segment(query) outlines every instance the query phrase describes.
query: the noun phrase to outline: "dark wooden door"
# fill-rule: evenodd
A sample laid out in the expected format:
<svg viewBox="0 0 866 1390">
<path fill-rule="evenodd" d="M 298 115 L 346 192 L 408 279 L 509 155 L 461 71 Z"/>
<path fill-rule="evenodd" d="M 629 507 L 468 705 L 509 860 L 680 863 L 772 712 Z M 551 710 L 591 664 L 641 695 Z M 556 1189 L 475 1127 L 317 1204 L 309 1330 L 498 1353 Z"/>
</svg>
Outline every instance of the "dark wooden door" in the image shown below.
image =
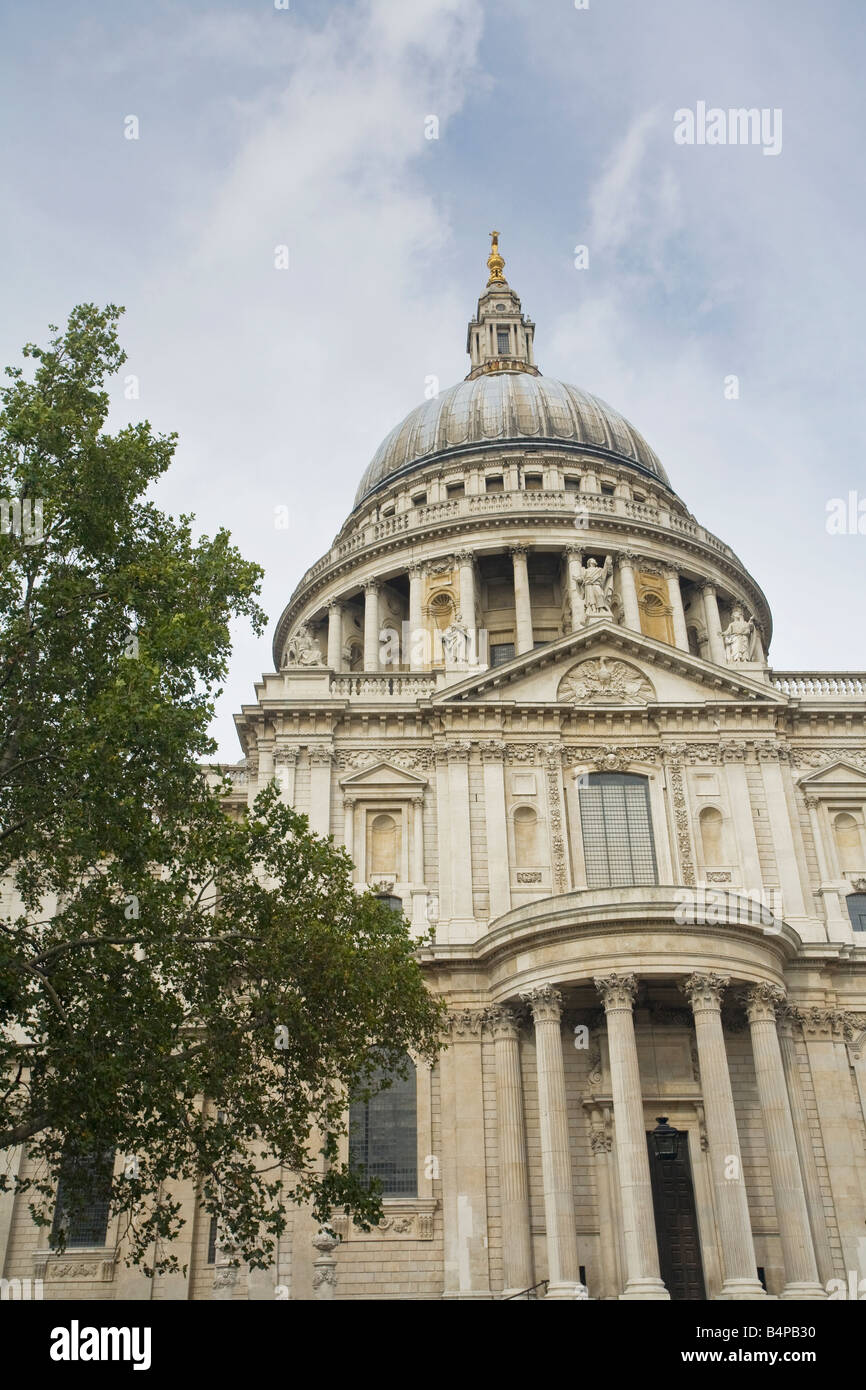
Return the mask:
<svg viewBox="0 0 866 1390">
<path fill-rule="evenodd" d="M 688 1146 L 688 1134 L 681 1132 L 678 1155 L 675 1160 L 661 1160 L 656 1157 L 651 1135 L 647 1135 L 661 1276 L 673 1300 L 705 1300 L 705 1290 Z"/>
</svg>

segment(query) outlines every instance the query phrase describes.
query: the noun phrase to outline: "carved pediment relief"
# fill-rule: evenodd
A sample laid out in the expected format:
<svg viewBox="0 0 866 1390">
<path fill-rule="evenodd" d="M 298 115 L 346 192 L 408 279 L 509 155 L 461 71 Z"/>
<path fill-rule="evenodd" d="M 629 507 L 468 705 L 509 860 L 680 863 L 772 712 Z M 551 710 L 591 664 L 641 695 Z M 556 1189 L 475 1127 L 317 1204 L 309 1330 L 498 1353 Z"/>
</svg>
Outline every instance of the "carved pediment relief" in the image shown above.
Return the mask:
<svg viewBox="0 0 866 1390">
<path fill-rule="evenodd" d="M 557 691 L 557 701 L 579 704 L 585 703 L 642 704 L 655 699 L 655 690 L 645 674 L 635 666 L 619 659 L 602 656 L 598 658 L 581 661 L 570 669 L 560 682 Z"/>
</svg>

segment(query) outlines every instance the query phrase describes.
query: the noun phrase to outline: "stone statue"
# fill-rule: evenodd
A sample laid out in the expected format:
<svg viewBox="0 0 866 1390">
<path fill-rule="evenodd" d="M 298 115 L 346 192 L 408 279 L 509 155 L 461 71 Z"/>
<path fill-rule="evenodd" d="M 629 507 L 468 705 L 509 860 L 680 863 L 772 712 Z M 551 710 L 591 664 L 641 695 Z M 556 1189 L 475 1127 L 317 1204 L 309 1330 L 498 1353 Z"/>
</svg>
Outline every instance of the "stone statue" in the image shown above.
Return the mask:
<svg viewBox="0 0 866 1390">
<path fill-rule="evenodd" d="M 590 557 L 585 565 L 578 568 L 576 576 L 580 594 L 584 604 L 586 621 L 590 622 L 604 618 L 613 619 L 613 612 L 611 604 L 613 589 L 613 560 L 608 554 L 603 567 L 599 567 L 595 559 Z"/>
<path fill-rule="evenodd" d="M 727 661 L 732 663 L 761 660 L 760 643 L 756 624 L 753 618 L 746 619 L 742 605 L 736 604 L 732 609 L 730 622 L 723 632 Z"/>
<path fill-rule="evenodd" d="M 450 664 L 467 661 L 469 633 L 462 621 L 461 615 L 458 613 L 456 617 L 442 633 L 442 643 L 446 659 Z"/>
<path fill-rule="evenodd" d="M 322 654 L 306 623 L 302 623 L 287 644 L 283 665 L 284 667 L 297 666 L 308 666 L 323 665 Z"/>
</svg>

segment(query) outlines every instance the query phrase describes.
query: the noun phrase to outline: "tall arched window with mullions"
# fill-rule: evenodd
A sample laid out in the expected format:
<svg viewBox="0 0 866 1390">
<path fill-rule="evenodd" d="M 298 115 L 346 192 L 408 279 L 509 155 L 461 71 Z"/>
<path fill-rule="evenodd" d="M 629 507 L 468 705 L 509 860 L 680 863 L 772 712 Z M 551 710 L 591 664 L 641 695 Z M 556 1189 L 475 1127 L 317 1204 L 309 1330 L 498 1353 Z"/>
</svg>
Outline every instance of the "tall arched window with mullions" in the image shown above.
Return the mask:
<svg viewBox="0 0 866 1390">
<path fill-rule="evenodd" d="M 349 1162 L 351 1167 L 364 1170 L 369 1177 L 380 1178 L 384 1197 L 417 1196 L 418 1190 L 416 1071 L 413 1064 L 407 1061 L 408 1075 L 404 1078 L 394 1074 L 390 1087 L 377 1092 L 369 1101 L 356 1101 L 350 1106 L 349 1129 Z M 387 1076 L 386 1072 L 380 1072 L 377 1079 Z"/>
<path fill-rule="evenodd" d="M 636 774 L 614 773 L 583 774 L 578 780 L 581 825 L 588 888 L 657 884 L 658 880 L 657 864 L 652 827 L 647 779 Z"/>
</svg>

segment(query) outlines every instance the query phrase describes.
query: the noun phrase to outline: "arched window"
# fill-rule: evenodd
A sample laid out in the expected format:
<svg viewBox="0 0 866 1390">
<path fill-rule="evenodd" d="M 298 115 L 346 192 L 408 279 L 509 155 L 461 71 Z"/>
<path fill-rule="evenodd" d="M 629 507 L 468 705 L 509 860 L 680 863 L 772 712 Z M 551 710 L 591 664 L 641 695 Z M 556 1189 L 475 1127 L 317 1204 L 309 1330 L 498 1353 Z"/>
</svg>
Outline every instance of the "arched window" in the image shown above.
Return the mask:
<svg viewBox="0 0 866 1390">
<path fill-rule="evenodd" d="M 840 866 L 843 871 L 857 870 L 865 867 L 861 830 L 856 817 L 849 812 L 840 812 L 834 817 L 833 826 Z"/>
<path fill-rule="evenodd" d="M 417 1117 L 416 1076 L 414 1067 L 409 1061 L 407 1078 L 394 1077 L 388 1089 L 378 1091 L 369 1101 L 356 1101 L 350 1106 L 349 1129 L 349 1165 L 364 1170 L 367 1176 L 379 1178 L 383 1185 L 383 1197 L 417 1196 L 418 1163 L 417 1158 Z M 382 1071 L 376 1079 L 381 1080 L 388 1075 Z"/>
<path fill-rule="evenodd" d="M 592 773 L 579 778 L 579 801 L 582 833 L 588 888 L 656 884 L 658 880 L 647 779 L 639 775 L 618 773 Z"/>
<path fill-rule="evenodd" d="M 518 868 L 536 867 L 540 862 L 540 856 L 538 844 L 538 820 L 535 808 L 528 806 L 520 806 L 513 812 L 516 864 Z"/>
<path fill-rule="evenodd" d="M 717 867 L 725 864 L 723 837 L 723 819 L 720 811 L 712 807 L 706 807 L 701 813 L 699 818 L 703 858 L 703 862 L 706 867 Z"/>
<path fill-rule="evenodd" d="M 398 829 L 394 816 L 387 814 L 380 814 L 373 817 L 370 827 L 370 872 L 377 874 L 397 874 L 398 862 Z"/>
</svg>

